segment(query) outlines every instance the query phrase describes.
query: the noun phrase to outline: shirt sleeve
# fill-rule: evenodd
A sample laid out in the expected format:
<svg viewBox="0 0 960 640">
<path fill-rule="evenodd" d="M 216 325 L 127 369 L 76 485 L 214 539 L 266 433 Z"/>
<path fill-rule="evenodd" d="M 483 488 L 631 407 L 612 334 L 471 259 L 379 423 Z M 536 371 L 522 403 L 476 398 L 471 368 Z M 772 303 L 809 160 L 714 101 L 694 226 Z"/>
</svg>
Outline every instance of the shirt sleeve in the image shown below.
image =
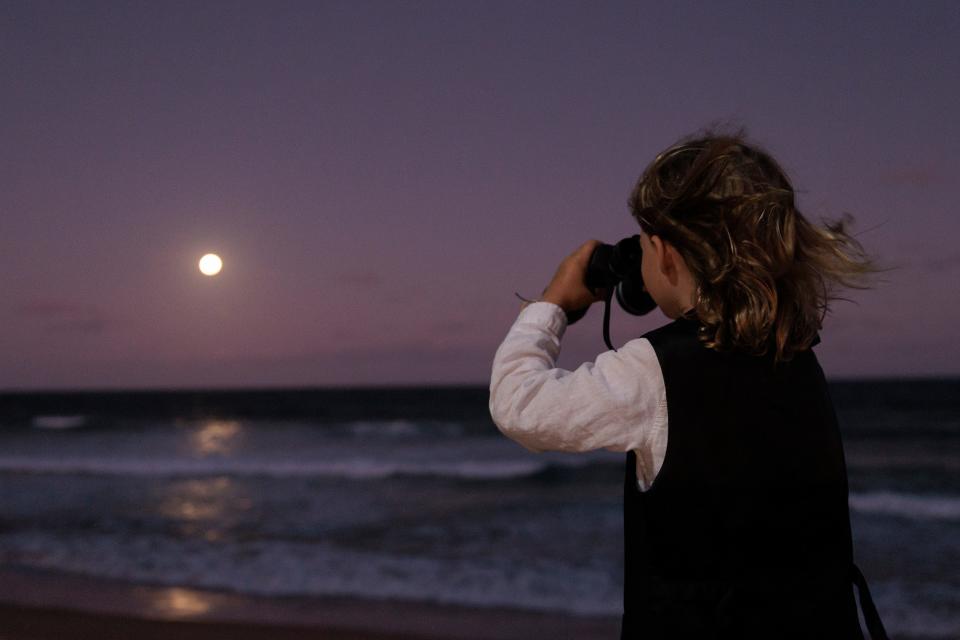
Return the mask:
<svg viewBox="0 0 960 640">
<path fill-rule="evenodd" d="M 601 448 L 619 452 L 634 450 L 649 452 L 655 434 L 665 433 L 665 390 L 659 363 L 651 344 L 644 338 L 632 340 L 616 351 L 607 351 L 573 371 L 555 367 L 560 351 L 560 342 L 566 327 L 566 316 L 559 306 L 546 302 L 536 302 L 523 308 L 495 355 L 491 374 L 489 407 L 492 419 L 502 433 L 532 452 L 553 451 L 582 452 Z"/>
</svg>

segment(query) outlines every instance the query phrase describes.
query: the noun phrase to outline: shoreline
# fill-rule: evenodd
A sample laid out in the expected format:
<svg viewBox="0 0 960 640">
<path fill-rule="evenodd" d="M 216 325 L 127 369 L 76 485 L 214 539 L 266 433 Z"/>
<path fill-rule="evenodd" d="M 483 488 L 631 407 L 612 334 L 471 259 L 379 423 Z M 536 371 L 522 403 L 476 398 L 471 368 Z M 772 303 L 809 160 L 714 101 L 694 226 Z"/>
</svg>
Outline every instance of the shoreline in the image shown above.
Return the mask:
<svg viewBox="0 0 960 640">
<path fill-rule="evenodd" d="M 534 640 L 538 638 L 611 638 L 619 635 L 620 617 L 579 615 L 508 608 L 344 596 L 290 597 L 267 597 L 174 586 L 139 585 L 108 579 L 30 569 L 0 567 L 0 640 L 45 640 L 53 638 L 167 640 L 193 640 L 227 638 L 242 640 L 328 638 L 332 640 Z"/>
</svg>

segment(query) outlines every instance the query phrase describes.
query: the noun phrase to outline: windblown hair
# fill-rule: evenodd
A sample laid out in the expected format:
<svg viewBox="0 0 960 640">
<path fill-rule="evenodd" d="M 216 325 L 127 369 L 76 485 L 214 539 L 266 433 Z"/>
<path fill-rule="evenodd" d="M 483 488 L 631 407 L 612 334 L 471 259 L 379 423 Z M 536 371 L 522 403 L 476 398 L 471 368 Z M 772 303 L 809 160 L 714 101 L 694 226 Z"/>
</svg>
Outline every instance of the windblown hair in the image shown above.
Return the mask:
<svg viewBox="0 0 960 640">
<path fill-rule="evenodd" d="M 717 133 L 713 128 L 684 138 L 661 154 L 644 170 L 627 203 L 645 233 L 658 236 L 678 249 L 698 284 L 695 312 L 701 326 L 699 338 L 706 347 L 719 351 L 743 351 L 760 356 L 775 348 L 774 363 L 791 360 L 795 353 L 810 348 L 833 300 L 846 299 L 834 294 L 841 287 L 869 289 L 868 277 L 885 269 L 878 266 L 846 228 L 854 218 L 845 212 L 839 221 L 823 220 L 823 227 L 809 223 L 797 208 L 794 190 L 785 172 L 769 154 L 746 141 L 743 128 L 731 133 Z"/>
</svg>

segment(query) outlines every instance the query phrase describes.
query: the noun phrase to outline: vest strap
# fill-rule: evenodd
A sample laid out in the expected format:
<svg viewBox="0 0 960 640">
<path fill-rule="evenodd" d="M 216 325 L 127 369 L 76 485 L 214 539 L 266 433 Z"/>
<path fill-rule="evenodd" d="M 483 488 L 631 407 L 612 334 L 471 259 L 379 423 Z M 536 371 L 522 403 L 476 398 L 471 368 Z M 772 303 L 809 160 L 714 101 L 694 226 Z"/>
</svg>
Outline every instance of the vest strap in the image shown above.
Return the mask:
<svg viewBox="0 0 960 640">
<path fill-rule="evenodd" d="M 857 587 L 859 595 L 860 606 L 871 640 L 889 640 L 877 610 L 872 599 L 866 580 L 860 569 L 854 563 L 852 566 L 852 573 L 853 581 Z"/>
</svg>

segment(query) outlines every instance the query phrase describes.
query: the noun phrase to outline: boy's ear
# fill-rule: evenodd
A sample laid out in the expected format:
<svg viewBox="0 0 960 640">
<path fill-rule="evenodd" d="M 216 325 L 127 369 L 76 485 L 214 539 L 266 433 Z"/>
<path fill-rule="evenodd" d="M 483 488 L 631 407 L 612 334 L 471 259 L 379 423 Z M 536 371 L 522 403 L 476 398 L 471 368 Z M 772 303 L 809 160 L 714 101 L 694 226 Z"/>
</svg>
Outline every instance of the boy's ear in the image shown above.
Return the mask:
<svg viewBox="0 0 960 640">
<path fill-rule="evenodd" d="M 665 274 L 669 273 L 673 267 L 672 260 L 670 253 L 671 247 L 658 236 L 654 235 L 649 238 L 652 247 L 656 256 L 656 263 L 659 271 Z"/>
<path fill-rule="evenodd" d="M 656 262 L 659 270 L 671 283 L 675 283 L 680 271 L 680 265 L 677 263 L 682 259 L 679 253 L 673 245 L 656 236 L 650 238 L 653 242 L 655 251 L 657 257 Z"/>
</svg>

